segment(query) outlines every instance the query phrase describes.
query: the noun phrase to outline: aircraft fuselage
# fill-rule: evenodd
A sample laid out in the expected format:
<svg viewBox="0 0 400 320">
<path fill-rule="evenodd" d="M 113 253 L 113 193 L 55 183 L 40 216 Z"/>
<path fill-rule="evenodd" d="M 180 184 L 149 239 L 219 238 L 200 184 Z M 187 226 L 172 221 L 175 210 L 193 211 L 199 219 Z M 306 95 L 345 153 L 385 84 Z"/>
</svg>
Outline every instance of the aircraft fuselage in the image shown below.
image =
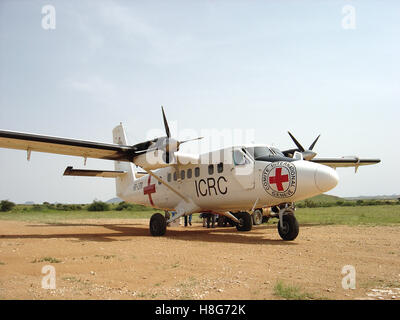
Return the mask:
<svg viewBox="0 0 400 320">
<path fill-rule="evenodd" d="M 262 160 L 255 160 L 243 152 L 245 159 L 245 163 L 237 164 L 233 161 L 218 162 L 214 163 L 176 165 L 156 170 L 152 172 L 179 192 L 192 200 L 195 206 L 187 211 L 198 212 L 210 211 L 214 212 L 223 211 L 248 211 L 255 207 L 274 206 L 283 203 L 299 201 L 325 192 L 335 187 L 338 182 L 338 177 L 335 170 L 329 167 L 303 160 L 281 159 L 268 161 Z M 146 175 L 134 181 L 130 189 L 119 195 L 123 200 L 170 211 L 175 209 L 182 200 L 180 196 L 150 175 Z"/>
</svg>

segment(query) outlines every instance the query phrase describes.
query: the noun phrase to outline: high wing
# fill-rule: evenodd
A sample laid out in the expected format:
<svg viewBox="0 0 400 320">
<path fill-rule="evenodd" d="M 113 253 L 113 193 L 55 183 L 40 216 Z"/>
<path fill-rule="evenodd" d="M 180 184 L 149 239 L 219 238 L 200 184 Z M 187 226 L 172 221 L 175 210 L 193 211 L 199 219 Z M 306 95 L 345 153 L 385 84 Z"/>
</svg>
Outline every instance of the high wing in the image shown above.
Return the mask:
<svg viewBox="0 0 400 320">
<path fill-rule="evenodd" d="M 93 158 L 109 160 L 128 161 L 132 161 L 137 154 L 133 146 L 129 146 L 114 144 L 103 143 L 81 140 L 77 140 L 66 138 L 55 137 L 26 133 L 0 130 L 0 147 L 14 149 L 25 150 L 29 152 L 33 151 L 50 153 L 74 156 L 80 156 L 86 158 Z"/>
<path fill-rule="evenodd" d="M 85 158 L 95 158 L 99 159 L 132 162 L 139 166 L 154 170 L 163 167 L 171 165 L 178 162 L 175 152 L 179 151 L 179 146 L 184 143 L 195 140 L 202 139 L 202 137 L 181 141 L 171 138 L 168 124 L 165 115 L 163 107 L 162 108 L 162 113 L 167 136 L 160 137 L 130 146 L 121 144 L 113 144 L 57 137 L 28 133 L 0 130 L 0 148 L 6 148 L 23 150 L 27 151 L 27 157 L 29 161 L 32 150 L 33 151 L 51 153 L 64 155 L 77 156 Z M 163 157 L 163 161 L 152 164 L 148 164 L 147 154 L 157 155 L 160 150 Z"/>
<path fill-rule="evenodd" d="M 359 166 L 376 164 L 380 162 L 380 159 L 362 159 L 355 157 L 345 157 L 341 158 L 315 158 L 309 161 L 329 166 L 333 168 L 342 167 L 355 167 L 357 168 Z"/>
<path fill-rule="evenodd" d="M 287 157 L 293 158 L 296 152 L 298 152 L 302 154 L 304 160 L 306 160 L 317 163 L 325 165 L 331 167 L 335 169 L 338 167 L 355 167 L 356 172 L 359 166 L 376 164 L 380 162 L 380 159 L 361 159 L 355 156 L 346 157 L 338 158 L 315 158 L 317 154 L 313 149 L 315 145 L 320 137 L 320 135 L 315 139 L 308 149 L 305 149 L 289 131 L 287 132 L 297 147 L 297 149 L 288 149 L 281 152 Z"/>
</svg>

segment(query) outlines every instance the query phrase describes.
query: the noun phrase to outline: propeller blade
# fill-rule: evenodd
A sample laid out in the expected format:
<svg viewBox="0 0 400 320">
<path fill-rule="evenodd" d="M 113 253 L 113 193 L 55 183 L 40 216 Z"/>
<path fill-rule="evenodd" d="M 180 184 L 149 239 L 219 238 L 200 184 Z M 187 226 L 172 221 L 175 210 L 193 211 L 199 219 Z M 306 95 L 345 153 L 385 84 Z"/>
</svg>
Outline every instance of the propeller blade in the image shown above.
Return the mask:
<svg viewBox="0 0 400 320">
<path fill-rule="evenodd" d="M 203 139 L 205 137 L 198 137 L 196 138 L 190 139 L 182 141 L 180 141 L 179 140 L 178 145 L 188 142 L 192 141 L 199 140 Z"/>
<path fill-rule="evenodd" d="M 165 162 L 165 163 L 169 164 L 174 161 L 175 158 L 174 153 L 174 152 L 165 151 L 163 155 L 163 159 Z"/>
<path fill-rule="evenodd" d="M 320 134 L 314 141 L 309 148 L 309 150 L 313 150 L 314 147 L 320 136 Z"/>
<path fill-rule="evenodd" d="M 167 120 L 165 114 L 163 107 L 164 106 L 161 106 L 162 110 L 164 124 L 166 132 L 167 137 L 169 138 L 171 135 L 170 136 L 170 131 Z"/>
<path fill-rule="evenodd" d="M 165 158 L 166 163 L 168 163 L 169 165 L 170 161 L 170 152 L 166 152 L 165 157 L 166 155 L 166 160 Z"/>
<path fill-rule="evenodd" d="M 293 141 L 301 152 L 304 152 L 305 150 L 302 146 L 288 130 L 288 134 L 289 134 Z"/>
</svg>

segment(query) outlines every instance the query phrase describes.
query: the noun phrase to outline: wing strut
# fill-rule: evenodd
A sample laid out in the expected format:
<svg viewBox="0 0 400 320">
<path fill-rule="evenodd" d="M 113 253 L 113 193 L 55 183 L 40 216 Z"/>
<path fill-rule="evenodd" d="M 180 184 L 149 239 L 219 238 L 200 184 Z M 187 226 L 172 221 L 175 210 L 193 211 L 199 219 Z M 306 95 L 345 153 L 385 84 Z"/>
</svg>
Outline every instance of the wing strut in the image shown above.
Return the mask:
<svg viewBox="0 0 400 320">
<path fill-rule="evenodd" d="M 166 182 L 158 176 L 153 173 L 153 172 L 149 170 L 143 169 L 144 170 L 150 175 L 156 179 L 158 181 L 163 184 L 167 187 L 173 192 L 183 199 L 185 202 L 189 202 L 188 198 L 183 195 L 178 191 L 174 188 L 172 187 Z"/>
</svg>

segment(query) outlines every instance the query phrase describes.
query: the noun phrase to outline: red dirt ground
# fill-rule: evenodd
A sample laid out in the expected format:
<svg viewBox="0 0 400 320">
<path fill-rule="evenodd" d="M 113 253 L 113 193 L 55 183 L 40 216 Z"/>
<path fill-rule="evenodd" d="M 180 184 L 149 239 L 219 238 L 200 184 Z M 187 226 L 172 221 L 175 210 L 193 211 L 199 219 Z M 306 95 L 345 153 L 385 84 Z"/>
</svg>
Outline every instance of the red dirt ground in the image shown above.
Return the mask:
<svg viewBox="0 0 400 320">
<path fill-rule="evenodd" d="M 275 224 L 257 226 L 250 232 L 239 232 L 234 228 L 205 229 L 199 224 L 186 228 L 182 227 L 170 228 L 164 237 L 150 237 L 148 229 L 148 220 L 80 220 L 54 224 L 13 221 L 0 221 L 0 299 L 282 299 L 273 293 L 275 285 L 280 281 L 287 285 L 295 285 L 315 299 L 400 299 L 400 227 L 301 226 L 299 236 L 295 241 L 285 242 L 280 239 Z M 353 265 L 356 270 L 356 289 L 342 289 L 342 270 L 344 265 Z M 56 273 L 56 289 L 43 289 L 41 285 L 43 274 L 42 267 L 46 265 L 54 265 Z"/>
</svg>

